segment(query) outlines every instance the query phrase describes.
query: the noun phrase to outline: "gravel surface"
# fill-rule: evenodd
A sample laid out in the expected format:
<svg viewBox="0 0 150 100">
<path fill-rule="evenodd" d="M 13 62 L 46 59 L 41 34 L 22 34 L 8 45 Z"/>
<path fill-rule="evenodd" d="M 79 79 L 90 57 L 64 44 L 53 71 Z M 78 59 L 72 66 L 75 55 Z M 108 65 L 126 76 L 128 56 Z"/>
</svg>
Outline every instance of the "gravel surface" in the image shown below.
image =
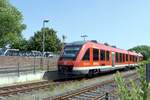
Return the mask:
<svg viewBox="0 0 150 100">
<path fill-rule="evenodd" d="M 76 82 L 62 84 L 58 86 L 54 87 L 48 87 L 50 88 L 34 91 L 33 91 L 26 93 L 21 93 L 19 94 L 6 97 L 0 97 L 0 100 L 42 100 L 42 99 L 47 97 L 59 95 L 63 93 L 78 89 L 98 83 L 104 81 L 109 80 L 115 77 L 113 76 L 115 75 L 109 74 L 111 75 L 107 75 L 94 78 L 90 79 L 86 80 L 88 79 L 84 79 L 79 81 L 74 81 Z M 132 71 L 124 72 L 121 74 L 123 75 L 131 73 L 132 73 L 136 72 L 133 70 Z"/>
</svg>

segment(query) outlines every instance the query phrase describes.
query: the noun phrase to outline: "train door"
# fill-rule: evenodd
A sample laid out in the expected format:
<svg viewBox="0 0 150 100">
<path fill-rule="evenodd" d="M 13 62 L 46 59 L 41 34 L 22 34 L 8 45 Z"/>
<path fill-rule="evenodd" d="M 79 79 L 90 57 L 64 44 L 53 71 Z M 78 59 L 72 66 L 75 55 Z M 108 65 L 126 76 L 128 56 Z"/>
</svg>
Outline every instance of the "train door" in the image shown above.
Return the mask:
<svg viewBox="0 0 150 100">
<path fill-rule="evenodd" d="M 112 52 L 112 66 L 115 66 L 115 54 L 116 53 Z"/>
</svg>

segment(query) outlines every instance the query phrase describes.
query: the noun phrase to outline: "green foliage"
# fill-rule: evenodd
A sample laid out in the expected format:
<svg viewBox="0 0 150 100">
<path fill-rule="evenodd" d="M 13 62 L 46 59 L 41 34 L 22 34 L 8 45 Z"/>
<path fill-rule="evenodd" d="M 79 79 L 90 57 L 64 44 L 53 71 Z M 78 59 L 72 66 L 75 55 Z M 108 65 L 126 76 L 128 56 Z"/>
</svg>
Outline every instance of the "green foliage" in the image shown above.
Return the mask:
<svg viewBox="0 0 150 100">
<path fill-rule="evenodd" d="M 31 37 L 28 43 L 29 47 L 28 45 L 28 50 L 35 50 L 42 51 L 43 46 L 42 48 L 43 33 L 44 35 L 45 33 L 45 51 L 57 52 L 61 50 L 62 46 L 61 42 L 57 36 L 56 33 L 56 31 L 52 29 L 46 28 L 44 29 L 40 30 L 42 31 L 37 31 L 33 37 Z"/>
<path fill-rule="evenodd" d="M 20 11 L 18 11 L 15 7 L 10 4 L 8 0 L 0 0 L 0 38 L 0 48 L 2 48 L 9 44 L 10 48 L 13 48 L 21 50 L 35 50 L 42 51 L 42 34 L 45 33 L 45 51 L 50 51 L 55 52 L 60 51 L 62 45 L 60 40 L 58 38 L 55 31 L 52 29 L 45 28 L 40 31 L 36 32 L 34 36 L 29 39 L 29 41 L 28 41 L 23 38 L 21 32 L 27 27 L 23 24 L 22 23 L 23 17 Z"/>
<path fill-rule="evenodd" d="M 22 51 L 27 51 L 28 49 L 28 41 L 25 39 L 23 38 L 21 39 L 17 42 L 14 43 L 16 44 L 12 44 L 12 48 L 18 49 Z"/>
<path fill-rule="evenodd" d="M 137 46 L 128 50 L 133 51 L 135 51 L 142 54 L 144 56 L 144 60 L 146 60 L 150 59 L 150 46 L 142 45 L 141 46 Z"/>
<path fill-rule="evenodd" d="M 1 36 L 0 41 L 0 47 L 3 47 L 7 45 L 8 44 L 12 45 L 10 46 L 15 45 L 15 43 L 21 42 L 19 41 L 22 39 L 22 35 L 21 34 L 22 30 L 23 30 L 27 27 L 23 24 L 22 23 L 22 16 L 21 12 L 20 12 L 6 0 L 0 0 L 0 38 Z"/>
<path fill-rule="evenodd" d="M 121 100 L 130 100 L 131 97 L 130 92 L 129 92 L 125 83 L 125 82 L 124 78 L 123 80 L 120 73 L 118 71 L 115 77 L 115 80 L 117 83 L 118 90 L 119 96 Z"/>
<path fill-rule="evenodd" d="M 126 83 L 125 82 L 125 81 L 121 76 L 119 72 L 115 75 L 115 80 L 117 84 L 117 88 L 119 96 L 121 100 L 149 100 L 147 99 L 148 93 L 149 90 L 150 92 L 150 88 L 146 80 L 145 65 L 144 63 L 141 63 L 139 68 L 137 68 L 138 77 L 140 82 L 140 84 L 136 84 L 135 81 L 131 80 L 130 81 L 131 87 L 130 91 Z"/>
</svg>

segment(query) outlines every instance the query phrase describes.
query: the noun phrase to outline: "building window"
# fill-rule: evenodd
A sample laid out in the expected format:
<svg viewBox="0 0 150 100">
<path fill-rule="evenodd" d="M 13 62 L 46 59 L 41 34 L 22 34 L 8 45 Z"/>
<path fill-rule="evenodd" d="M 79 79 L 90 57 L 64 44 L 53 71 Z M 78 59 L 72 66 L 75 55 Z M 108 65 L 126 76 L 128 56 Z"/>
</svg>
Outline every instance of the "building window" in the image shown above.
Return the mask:
<svg viewBox="0 0 150 100">
<path fill-rule="evenodd" d="M 105 59 L 105 51 L 104 50 L 100 50 L 100 55 L 101 61 L 104 61 Z"/>
<path fill-rule="evenodd" d="M 90 60 L 90 49 L 87 49 L 86 54 L 85 52 L 84 56 L 82 60 Z"/>
<path fill-rule="evenodd" d="M 109 61 L 109 57 L 110 53 L 109 51 L 106 51 L 106 60 Z"/>
<path fill-rule="evenodd" d="M 94 61 L 98 61 L 99 59 L 99 50 L 97 49 L 93 49 L 93 59 Z"/>
</svg>

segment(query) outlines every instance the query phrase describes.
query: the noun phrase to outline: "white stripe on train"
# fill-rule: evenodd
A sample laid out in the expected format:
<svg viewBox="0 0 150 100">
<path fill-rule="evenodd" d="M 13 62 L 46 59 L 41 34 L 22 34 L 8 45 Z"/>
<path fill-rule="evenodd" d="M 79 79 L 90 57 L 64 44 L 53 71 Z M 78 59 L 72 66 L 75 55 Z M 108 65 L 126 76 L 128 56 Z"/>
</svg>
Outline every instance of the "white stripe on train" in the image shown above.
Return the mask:
<svg viewBox="0 0 150 100">
<path fill-rule="evenodd" d="M 98 69 L 104 70 L 107 69 L 116 69 L 123 68 L 127 66 L 137 66 L 139 64 L 122 64 L 124 65 L 120 65 L 110 66 L 112 65 L 104 66 L 88 66 L 84 67 L 86 66 L 82 67 L 73 67 L 73 70 L 85 70 Z"/>
</svg>

